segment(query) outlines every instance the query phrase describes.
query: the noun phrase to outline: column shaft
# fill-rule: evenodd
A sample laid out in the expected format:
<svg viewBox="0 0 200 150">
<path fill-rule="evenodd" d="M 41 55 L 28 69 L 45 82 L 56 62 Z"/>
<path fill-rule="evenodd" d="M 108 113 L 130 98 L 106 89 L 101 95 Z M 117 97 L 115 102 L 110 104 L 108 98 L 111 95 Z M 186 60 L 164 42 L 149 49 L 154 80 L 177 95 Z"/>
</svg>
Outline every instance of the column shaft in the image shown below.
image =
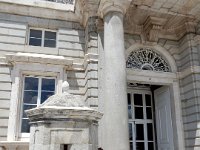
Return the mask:
<svg viewBox="0 0 200 150">
<path fill-rule="evenodd" d="M 125 56 L 124 45 L 124 39 L 123 18 L 123 14 L 118 12 L 111 12 L 106 14 L 104 18 L 104 49 L 105 53 L 104 58 L 104 94 L 103 92 L 104 98 L 104 107 L 103 130 L 103 137 L 102 142 L 104 150 L 129 150 L 128 127 L 128 113 L 127 109 L 126 76 Z"/>
</svg>

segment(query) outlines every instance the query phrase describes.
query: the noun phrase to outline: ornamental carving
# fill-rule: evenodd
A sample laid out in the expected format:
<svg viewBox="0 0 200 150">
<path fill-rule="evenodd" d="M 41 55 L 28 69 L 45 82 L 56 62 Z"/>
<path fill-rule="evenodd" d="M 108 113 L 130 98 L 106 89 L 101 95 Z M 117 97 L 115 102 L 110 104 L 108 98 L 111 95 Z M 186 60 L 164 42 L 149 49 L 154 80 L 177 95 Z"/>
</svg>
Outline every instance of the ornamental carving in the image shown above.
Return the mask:
<svg viewBox="0 0 200 150">
<path fill-rule="evenodd" d="M 145 70 L 160 71 L 165 72 L 169 72 L 170 70 L 170 68 L 166 61 L 158 54 L 156 53 L 152 50 L 148 48 L 140 48 L 139 50 L 131 52 L 127 59 L 126 66 L 127 68 L 131 68 Z"/>
</svg>

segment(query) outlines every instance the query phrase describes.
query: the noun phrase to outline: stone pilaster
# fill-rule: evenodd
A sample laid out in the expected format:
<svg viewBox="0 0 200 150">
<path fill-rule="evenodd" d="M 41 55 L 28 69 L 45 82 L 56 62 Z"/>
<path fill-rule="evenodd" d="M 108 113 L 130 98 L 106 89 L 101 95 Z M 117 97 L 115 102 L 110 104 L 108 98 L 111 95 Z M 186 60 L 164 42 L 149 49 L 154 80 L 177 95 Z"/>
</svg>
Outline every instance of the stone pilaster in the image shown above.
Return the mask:
<svg viewBox="0 0 200 150">
<path fill-rule="evenodd" d="M 103 89 L 107 90 L 103 90 L 104 102 L 103 108 L 104 116 L 102 122 L 103 127 L 102 128 L 102 148 L 106 150 L 129 150 L 128 127 L 127 101 L 126 94 L 127 96 L 126 89 L 126 69 L 125 65 L 124 42 L 124 36 L 123 19 L 123 15 L 124 11 L 118 6 L 116 7 L 111 5 L 110 10 L 108 7 L 104 7 L 103 16 L 104 14 L 104 70 Z"/>
<path fill-rule="evenodd" d="M 90 107 L 96 109 L 98 109 L 98 96 L 97 92 L 94 92 L 98 89 L 98 85 L 97 83 L 98 79 L 97 74 L 98 76 L 97 64 L 98 66 L 98 38 L 96 22 L 97 22 L 98 16 L 92 16 L 94 17 L 89 17 L 87 22 L 85 34 L 86 43 L 85 52 L 85 59 L 84 64 L 85 68 L 86 80 L 87 86 L 86 84 L 87 89 L 85 95 L 86 100 L 85 100 Z"/>
</svg>

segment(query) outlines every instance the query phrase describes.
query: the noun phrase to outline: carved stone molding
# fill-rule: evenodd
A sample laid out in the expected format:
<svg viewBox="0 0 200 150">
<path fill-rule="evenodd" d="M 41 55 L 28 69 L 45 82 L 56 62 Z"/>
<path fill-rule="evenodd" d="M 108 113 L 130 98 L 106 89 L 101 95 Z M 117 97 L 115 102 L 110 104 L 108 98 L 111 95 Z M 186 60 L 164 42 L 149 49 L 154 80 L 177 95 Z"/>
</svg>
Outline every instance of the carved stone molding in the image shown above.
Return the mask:
<svg viewBox="0 0 200 150">
<path fill-rule="evenodd" d="M 144 30 L 147 40 L 148 40 L 152 42 L 157 42 L 159 37 L 159 33 L 162 29 L 164 24 L 166 23 L 166 19 L 154 17 L 149 16 L 145 22 L 144 25 Z"/>
<path fill-rule="evenodd" d="M 196 22 L 187 21 L 183 21 L 185 22 L 181 25 L 173 29 L 171 32 L 176 34 L 177 39 L 179 39 L 187 33 L 195 33 L 196 32 L 196 28 L 197 24 Z"/>
<path fill-rule="evenodd" d="M 137 2 L 143 3 L 143 1 L 138 1 L 134 0 L 136 1 L 132 1 L 128 9 L 124 18 L 124 24 L 125 32 L 131 34 L 135 34 L 142 35 L 142 39 L 146 41 L 155 42 L 159 39 L 163 38 L 164 39 L 174 40 L 178 40 L 182 38 L 186 33 L 196 33 L 196 31 L 198 31 L 197 25 L 198 21 L 194 16 L 188 15 L 175 14 L 171 14 L 167 11 L 166 13 L 165 11 L 152 9 L 151 7 L 147 7 L 148 3 L 150 6 L 150 2 L 146 0 L 147 5 L 143 6 Z"/>
<path fill-rule="evenodd" d="M 98 9 L 100 0 L 78 0 L 77 3 L 77 8 L 79 8 L 80 12 L 82 16 L 81 16 L 80 20 L 82 20 L 82 23 L 85 27 L 87 24 L 87 22 L 90 17 L 97 16 Z"/>
<path fill-rule="evenodd" d="M 99 7 L 99 9 L 98 14 L 101 15 L 99 16 L 103 18 L 107 13 L 112 12 L 119 12 L 123 14 L 125 14 L 129 5 L 131 1 L 129 0 L 122 0 L 124 1 L 118 0 L 101 0 Z"/>
<path fill-rule="evenodd" d="M 185 24 L 185 26 L 186 32 L 195 33 L 196 31 L 196 29 L 197 23 L 195 22 L 186 21 Z"/>
<path fill-rule="evenodd" d="M 103 4 L 103 6 L 101 10 L 99 11 L 101 11 L 100 14 L 102 18 L 109 12 L 119 12 L 123 14 L 125 13 L 125 9 L 124 11 L 123 7 L 121 7 L 121 6 L 116 4 L 112 2 L 105 2 L 107 3 Z"/>
</svg>

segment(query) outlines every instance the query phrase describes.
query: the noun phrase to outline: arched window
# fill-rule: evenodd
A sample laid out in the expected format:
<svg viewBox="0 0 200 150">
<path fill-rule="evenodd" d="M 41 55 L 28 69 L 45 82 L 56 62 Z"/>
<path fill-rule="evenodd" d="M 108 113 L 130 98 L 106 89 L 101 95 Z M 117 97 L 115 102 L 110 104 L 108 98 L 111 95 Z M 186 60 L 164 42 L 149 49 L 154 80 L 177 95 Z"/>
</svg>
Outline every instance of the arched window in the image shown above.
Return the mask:
<svg viewBox="0 0 200 150">
<path fill-rule="evenodd" d="M 157 53 L 152 50 L 153 49 L 147 48 L 139 48 L 141 49 L 131 52 L 130 55 L 128 57 L 126 64 L 127 69 L 128 68 L 131 68 L 145 70 L 159 71 L 166 72 L 170 72 L 170 68 L 167 62 Z"/>
</svg>

